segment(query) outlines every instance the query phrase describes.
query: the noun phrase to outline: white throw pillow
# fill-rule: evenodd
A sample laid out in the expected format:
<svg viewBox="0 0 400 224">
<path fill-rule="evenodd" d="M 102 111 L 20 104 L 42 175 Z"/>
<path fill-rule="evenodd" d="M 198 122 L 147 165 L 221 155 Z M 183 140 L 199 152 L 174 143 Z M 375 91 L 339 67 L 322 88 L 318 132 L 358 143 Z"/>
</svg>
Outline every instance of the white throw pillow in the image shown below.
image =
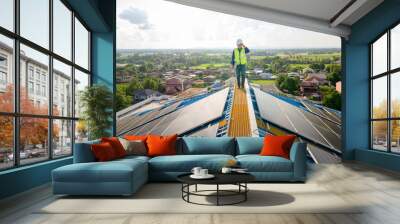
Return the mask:
<svg viewBox="0 0 400 224">
<path fill-rule="evenodd" d="M 139 140 L 130 141 L 123 138 L 119 138 L 119 140 L 126 151 L 127 155 L 135 155 L 146 156 L 147 154 L 147 150 L 145 145 L 143 141 Z"/>
</svg>

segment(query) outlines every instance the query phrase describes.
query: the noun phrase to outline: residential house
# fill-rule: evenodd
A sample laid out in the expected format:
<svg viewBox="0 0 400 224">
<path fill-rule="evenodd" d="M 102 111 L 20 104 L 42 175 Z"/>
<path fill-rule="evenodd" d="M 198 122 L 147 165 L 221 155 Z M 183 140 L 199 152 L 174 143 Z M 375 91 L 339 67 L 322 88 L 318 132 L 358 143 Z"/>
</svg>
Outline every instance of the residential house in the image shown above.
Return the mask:
<svg viewBox="0 0 400 224">
<path fill-rule="evenodd" d="M 173 95 L 183 91 L 191 87 L 192 83 L 190 80 L 176 77 L 166 80 L 165 86 L 166 94 Z"/>
<path fill-rule="evenodd" d="M 157 97 L 163 95 L 159 92 L 151 89 L 143 89 L 141 90 L 137 90 L 133 93 L 134 103 L 136 103 L 147 99 L 153 97 Z"/>
<path fill-rule="evenodd" d="M 203 80 L 207 83 L 212 83 L 216 80 L 216 76 L 212 75 L 209 75 L 203 78 Z"/>
</svg>

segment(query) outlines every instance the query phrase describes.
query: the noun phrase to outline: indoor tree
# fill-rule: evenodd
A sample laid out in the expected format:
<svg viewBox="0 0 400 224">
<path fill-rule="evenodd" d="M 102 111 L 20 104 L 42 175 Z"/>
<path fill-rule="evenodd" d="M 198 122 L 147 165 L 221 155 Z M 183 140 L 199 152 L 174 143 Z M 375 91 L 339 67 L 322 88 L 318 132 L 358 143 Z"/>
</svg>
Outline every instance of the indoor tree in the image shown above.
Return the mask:
<svg viewBox="0 0 400 224">
<path fill-rule="evenodd" d="M 100 84 L 96 84 L 90 87 L 86 87 L 84 91 L 81 92 L 80 101 L 81 105 L 80 105 L 83 109 L 83 119 L 84 119 L 88 129 L 88 135 L 89 139 L 95 139 L 100 138 L 106 136 L 110 136 L 109 130 L 112 124 L 113 102 L 113 95 L 109 88 Z"/>
</svg>

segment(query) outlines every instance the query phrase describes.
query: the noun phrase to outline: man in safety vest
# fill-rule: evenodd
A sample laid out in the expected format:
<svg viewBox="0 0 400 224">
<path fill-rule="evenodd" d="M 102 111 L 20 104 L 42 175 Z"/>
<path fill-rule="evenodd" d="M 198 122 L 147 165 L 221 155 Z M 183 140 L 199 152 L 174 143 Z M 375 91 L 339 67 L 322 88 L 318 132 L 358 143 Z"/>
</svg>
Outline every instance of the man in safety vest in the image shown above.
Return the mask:
<svg viewBox="0 0 400 224">
<path fill-rule="evenodd" d="M 232 54 L 232 58 L 231 62 L 232 68 L 237 68 L 235 69 L 237 80 L 237 84 L 239 88 L 244 88 L 245 77 L 246 73 L 247 59 L 247 55 L 250 51 L 243 43 L 242 39 L 238 39 L 237 42 L 237 48 L 234 49 Z"/>
</svg>

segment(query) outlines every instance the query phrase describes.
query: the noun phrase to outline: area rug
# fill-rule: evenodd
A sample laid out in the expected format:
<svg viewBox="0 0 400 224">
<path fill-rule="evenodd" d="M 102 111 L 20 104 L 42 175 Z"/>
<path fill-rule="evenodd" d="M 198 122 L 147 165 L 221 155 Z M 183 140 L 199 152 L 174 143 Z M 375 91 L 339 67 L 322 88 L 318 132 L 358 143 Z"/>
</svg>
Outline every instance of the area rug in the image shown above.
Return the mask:
<svg viewBox="0 0 400 224">
<path fill-rule="evenodd" d="M 105 213 L 109 214 L 142 213 L 360 213 L 360 209 L 359 205 L 347 202 L 333 193 L 316 184 L 283 184 L 279 183 L 275 184 L 248 184 L 249 190 L 247 201 L 237 205 L 217 206 L 209 206 L 190 204 L 182 200 L 181 195 L 181 185 L 174 183 L 151 183 L 144 186 L 134 196 L 128 197 L 74 197 L 68 196 L 60 197 L 56 197 L 55 200 L 41 207 L 36 213 L 66 214 L 92 214 Z M 215 197 L 211 196 L 205 197 L 192 196 L 191 200 L 198 203 L 204 203 L 211 204 L 215 203 Z M 241 198 L 229 197 L 225 197 L 221 202 L 228 203 Z M 215 186 L 199 186 L 199 190 L 205 190 L 215 188 Z"/>
</svg>

